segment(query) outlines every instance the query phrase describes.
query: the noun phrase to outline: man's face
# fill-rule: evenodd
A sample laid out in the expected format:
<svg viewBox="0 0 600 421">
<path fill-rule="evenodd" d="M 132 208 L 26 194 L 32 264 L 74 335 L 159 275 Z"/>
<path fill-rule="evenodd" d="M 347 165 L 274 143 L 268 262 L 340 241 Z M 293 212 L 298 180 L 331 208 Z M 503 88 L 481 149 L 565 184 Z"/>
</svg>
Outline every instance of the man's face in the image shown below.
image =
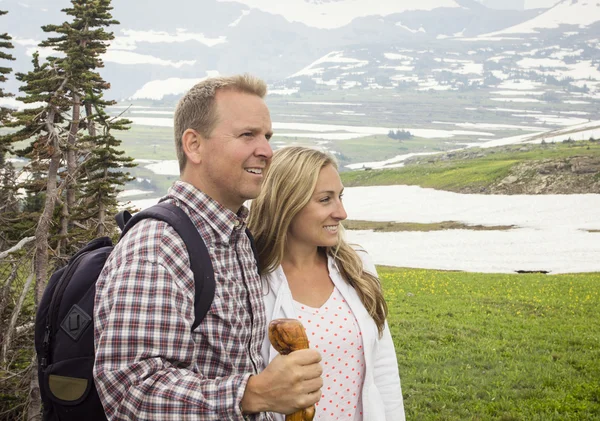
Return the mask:
<svg viewBox="0 0 600 421">
<path fill-rule="evenodd" d="M 232 90 L 221 90 L 216 92 L 215 101 L 217 122 L 209 138 L 201 140 L 200 145 L 202 156 L 200 187 L 208 195 L 233 212 L 237 212 L 246 200 L 256 198 L 260 192 L 265 172 L 271 160 L 272 150 L 269 141 L 272 135 L 272 126 L 269 111 L 265 103 L 259 96 Z"/>
</svg>

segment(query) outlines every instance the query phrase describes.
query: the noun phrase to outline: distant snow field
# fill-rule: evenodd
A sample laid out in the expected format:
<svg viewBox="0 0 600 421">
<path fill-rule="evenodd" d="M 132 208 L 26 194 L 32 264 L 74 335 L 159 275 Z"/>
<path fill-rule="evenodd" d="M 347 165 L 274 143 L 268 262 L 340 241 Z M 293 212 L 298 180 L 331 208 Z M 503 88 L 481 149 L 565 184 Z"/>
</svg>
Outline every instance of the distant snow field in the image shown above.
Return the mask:
<svg viewBox="0 0 600 421">
<path fill-rule="evenodd" d="M 513 112 L 532 113 L 541 113 L 541 111 L 531 110 L 518 109 L 508 108 L 502 108 L 496 107 L 494 108 L 487 108 L 487 110 L 494 111 L 509 112 Z"/>
<path fill-rule="evenodd" d="M 600 221 L 597 213 L 600 208 L 600 195 L 549 195 L 531 196 L 467 195 L 409 186 L 347 187 L 344 193 L 344 202 L 349 219 L 426 223 L 449 221 L 458 221 L 467 224 L 496 225 L 516 225 L 515 229 L 503 231 L 448 230 L 444 231 L 376 233 L 371 231 L 346 231 L 348 241 L 365 247 L 377 264 L 406 267 L 483 272 L 512 272 L 518 270 L 545 270 L 554 273 L 600 271 L 600 233 L 592 233 L 585 230 L 600 229 Z M 142 209 L 157 202 L 157 198 L 130 202 Z"/>
<path fill-rule="evenodd" d="M 133 111 L 129 111 L 133 114 L 142 114 L 161 115 L 173 115 L 174 113 L 174 111 L 161 111 L 143 110 L 131 110 Z"/>
<path fill-rule="evenodd" d="M 153 161 L 147 160 L 149 161 L 148 165 L 144 165 L 144 168 L 148 169 L 156 174 L 163 175 L 179 176 L 180 174 L 178 160 L 173 160 Z M 139 164 L 142 160 L 136 160 Z"/>
<path fill-rule="evenodd" d="M 137 125 L 147 126 L 162 127 L 173 127 L 173 118 L 163 118 L 141 117 L 128 117 L 128 119 L 132 121 L 132 124 Z"/>
<path fill-rule="evenodd" d="M 553 273 L 568 272 L 600 271 L 600 233 L 589 233 L 586 229 L 600 229 L 600 221 L 597 216 L 597 211 L 600 207 L 600 195 L 558 195 L 526 196 L 466 195 L 410 186 L 351 187 L 345 190 L 344 201 L 350 219 L 426 223 L 448 221 L 458 221 L 468 224 L 497 225 L 516 225 L 517 229 L 506 231 L 482 231 L 456 230 L 425 232 L 376 233 L 368 231 L 347 231 L 349 240 L 359 243 L 371 253 L 377 263 L 399 266 L 462 270 L 484 272 L 511 272 L 517 270 L 547 270 Z"/>
<path fill-rule="evenodd" d="M 499 95 L 518 95 L 516 96 L 523 95 L 542 95 L 546 92 L 542 91 L 536 91 L 514 90 L 502 90 L 500 91 L 493 91 L 489 92 L 492 94 Z"/>
<path fill-rule="evenodd" d="M 397 156 L 393 158 L 384 161 L 364 162 L 346 165 L 346 168 L 353 169 L 357 169 L 368 168 L 375 169 L 392 168 L 404 166 L 403 161 L 415 156 L 434 155 L 440 152 L 430 152 L 428 153 L 411 153 Z"/>
<path fill-rule="evenodd" d="M 567 233 L 526 229 L 521 229 L 508 232 L 458 230 L 454 231 L 379 233 L 368 231 L 347 231 L 347 237 L 350 242 L 360 244 L 372 255 L 376 264 L 404 267 L 490 273 L 510 273 L 519 270 L 537 271 L 542 270 L 555 274 L 560 273 L 593 272 L 600 271 L 598 260 L 600 234 L 575 231 Z"/>
<path fill-rule="evenodd" d="M 402 60 L 411 61 L 412 63 L 413 57 L 405 55 L 394 53 L 384 53 L 385 58 L 389 59 L 390 60 Z"/>
<path fill-rule="evenodd" d="M 544 86 L 540 83 L 527 80 L 519 80 L 511 79 L 509 80 L 505 80 L 496 87 L 500 89 L 519 90 L 537 90 L 535 89 Z"/>
<path fill-rule="evenodd" d="M 135 196 L 140 196 L 138 195 L 153 193 L 152 191 L 148 191 L 136 189 L 130 189 L 132 190 L 127 190 L 123 191 L 118 194 L 118 198 L 121 198 Z"/>
<path fill-rule="evenodd" d="M 530 102 L 534 103 L 545 102 L 540 100 L 532 98 L 525 98 L 517 97 L 519 98 L 511 97 L 504 97 L 500 98 L 491 98 L 489 99 L 493 101 L 508 102 L 516 102 L 525 103 Z"/>
<path fill-rule="evenodd" d="M 471 123 L 465 122 L 461 123 L 457 123 L 438 121 L 433 121 L 432 124 L 443 124 L 454 125 L 459 127 L 468 128 L 478 129 L 499 130 L 512 130 L 517 129 L 529 131 L 539 131 L 538 127 L 505 124 L 489 123 Z M 482 135 L 489 135 L 494 136 L 490 133 L 476 133 Z"/>
<path fill-rule="evenodd" d="M 337 125 L 306 123 L 293 123 L 273 122 L 273 127 L 275 131 L 275 137 L 294 137 L 309 138 L 329 140 L 346 140 L 375 135 L 387 135 L 390 130 L 396 130 L 399 128 L 362 126 Z M 463 130 L 445 130 L 410 128 L 404 128 L 410 131 L 414 136 L 433 139 L 438 138 L 451 138 L 457 135 L 478 136 L 492 136 L 492 133 Z M 173 120 L 169 118 L 133 117 L 128 117 L 134 124 L 161 127 L 173 127 Z M 286 132 L 289 130 L 299 130 L 303 132 Z M 350 111 L 346 111 L 346 115 L 353 115 Z"/>
<path fill-rule="evenodd" d="M 299 88 L 283 88 L 279 89 L 269 89 L 268 91 L 269 95 L 291 95 L 297 93 L 299 90 Z"/>
</svg>

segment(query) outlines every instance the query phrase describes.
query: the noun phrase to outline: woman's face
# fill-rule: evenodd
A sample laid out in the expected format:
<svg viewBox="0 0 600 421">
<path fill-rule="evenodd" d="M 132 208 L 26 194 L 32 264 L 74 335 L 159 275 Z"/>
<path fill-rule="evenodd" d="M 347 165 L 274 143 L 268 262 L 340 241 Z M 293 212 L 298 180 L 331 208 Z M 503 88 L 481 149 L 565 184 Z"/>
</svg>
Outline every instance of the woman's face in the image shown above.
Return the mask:
<svg viewBox="0 0 600 421">
<path fill-rule="evenodd" d="M 342 193 L 344 188 L 338 173 L 333 165 L 325 165 L 320 171 L 315 189 L 308 204 L 293 218 L 288 231 L 288 242 L 292 241 L 303 243 L 317 247 L 334 246 L 338 243 L 338 234 L 341 221 L 348 218 L 342 202 Z"/>
</svg>

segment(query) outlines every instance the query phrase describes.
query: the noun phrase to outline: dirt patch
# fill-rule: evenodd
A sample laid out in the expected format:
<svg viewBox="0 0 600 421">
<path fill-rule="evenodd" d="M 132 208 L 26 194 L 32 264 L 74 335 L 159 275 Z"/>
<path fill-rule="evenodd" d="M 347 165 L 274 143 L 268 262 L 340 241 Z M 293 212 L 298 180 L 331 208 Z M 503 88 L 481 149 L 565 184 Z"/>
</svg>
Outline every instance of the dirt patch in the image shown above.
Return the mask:
<svg viewBox="0 0 600 421">
<path fill-rule="evenodd" d="M 437 223 L 410 223 L 386 221 L 347 220 L 342 222 L 343 226 L 348 230 L 372 230 L 376 232 L 390 232 L 413 231 L 419 231 L 423 232 L 428 231 L 454 230 L 459 229 L 479 231 L 506 231 L 517 227 L 513 225 L 490 226 L 478 225 L 470 225 L 454 221 L 445 221 Z"/>
</svg>

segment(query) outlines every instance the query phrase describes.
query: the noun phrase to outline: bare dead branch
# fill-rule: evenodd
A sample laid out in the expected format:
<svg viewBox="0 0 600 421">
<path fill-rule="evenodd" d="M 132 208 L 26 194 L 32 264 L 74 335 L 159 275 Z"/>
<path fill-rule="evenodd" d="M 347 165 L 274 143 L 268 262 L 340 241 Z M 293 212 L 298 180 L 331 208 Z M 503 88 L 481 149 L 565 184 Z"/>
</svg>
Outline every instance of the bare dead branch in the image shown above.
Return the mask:
<svg viewBox="0 0 600 421">
<path fill-rule="evenodd" d="M 18 265 L 12 262 L 12 268 L 11 272 L 2 288 L 0 298 L 0 321 L 2 318 L 5 310 L 8 305 L 10 292 L 13 283 L 16 278 L 18 270 Z M 2 337 L 2 332 L 0 332 L 0 337 Z"/>
<path fill-rule="evenodd" d="M 2 364 L 6 364 L 7 359 L 7 355 L 10 344 L 12 340 L 12 333 L 15 329 L 17 322 L 19 316 L 21 311 L 28 291 L 33 281 L 34 277 L 34 272 L 32 271 L 27 280 L 24 286 L 18 302 L 13 310 L 10 322 L 2 346 L 2 354 L 1 358 Z"/>
<path fill-rule="evenodd" d="M 31 366 L 31 377 L 29 394 L 27 416 L 27 420 L 29 421 L 42 420 L 42 409 L 41 398 L 38 380 L 38 375 L 37 362 L 35 354 L 33 355 Z"/>
<path fill-rule="evenodd" d="M 32 329 L 35 325 L 35 323 L 34 322 L 30 322 L 17 327 L 16 328 L 16 334 L 17 336 Z"/>
<path fill-rule="evenodd" d="M 27 244 L 32 241 L 35 240 L 35 236 L 30 236 L 32 237 L 27 237 L 20 240 L 18 244 L 9 249 L 5 251 L 0 253 L 0 260 L 4 259 L 5 258 L 10 254 L 21 249 Z"/>
</svg>

